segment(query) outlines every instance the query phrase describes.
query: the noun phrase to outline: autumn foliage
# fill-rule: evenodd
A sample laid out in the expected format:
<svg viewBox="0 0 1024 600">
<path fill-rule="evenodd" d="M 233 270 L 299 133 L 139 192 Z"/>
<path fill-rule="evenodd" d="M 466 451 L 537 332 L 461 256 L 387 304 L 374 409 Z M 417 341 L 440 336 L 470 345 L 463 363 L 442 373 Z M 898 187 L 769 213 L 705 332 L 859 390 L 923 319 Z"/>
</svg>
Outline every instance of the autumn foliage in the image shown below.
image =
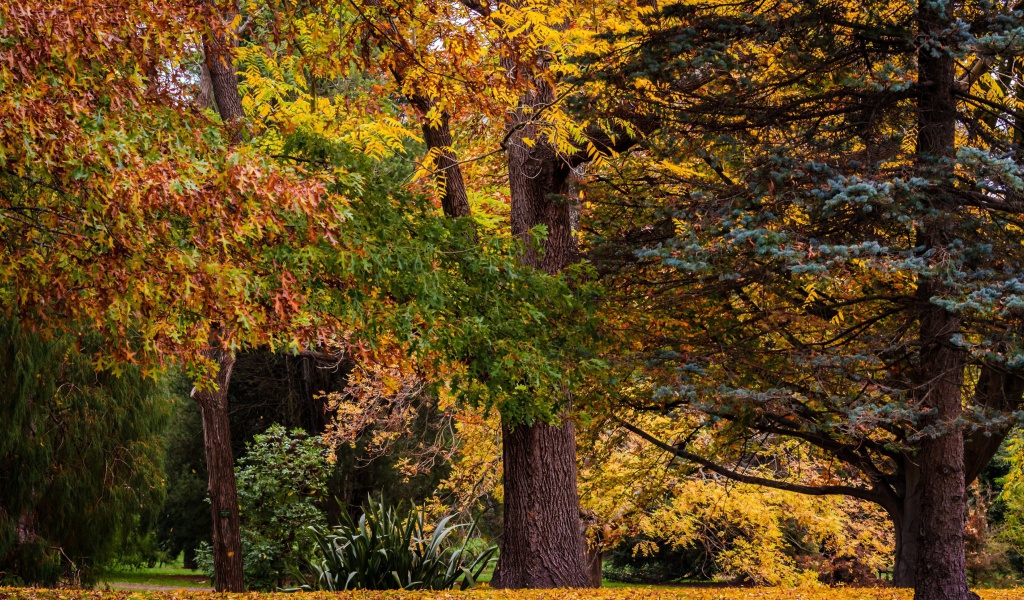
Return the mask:
<svg viewBox="0 0 1024 600">
<path fill-rule="evenodd" d="M 912 591 L 880 588 L 840 589 L 816 588 L 738 588 L 718 587 L 696 588 L 639 588 L 626 589 L 576 590 L 499 590 L 483 589 L 464 592 L 438 591 L 423 592 L 373 591 L 330 593 L 299 593 L 295 594 L 259 593 L 220 595 L 216 597 L 255 600 L 492 600 L 746 600 L 909 600 L 912 596 Z M 181 590 L 170 592 L 84 591 L 22 589 L 0 588 L 0 600 L 202 600 L 215 597 L 209 593 Z M 982 600 L 1012 600 L 1020 597 L 1022 591 L 1018 589 L 984 590 L 979 593 Z"/>
</svg>

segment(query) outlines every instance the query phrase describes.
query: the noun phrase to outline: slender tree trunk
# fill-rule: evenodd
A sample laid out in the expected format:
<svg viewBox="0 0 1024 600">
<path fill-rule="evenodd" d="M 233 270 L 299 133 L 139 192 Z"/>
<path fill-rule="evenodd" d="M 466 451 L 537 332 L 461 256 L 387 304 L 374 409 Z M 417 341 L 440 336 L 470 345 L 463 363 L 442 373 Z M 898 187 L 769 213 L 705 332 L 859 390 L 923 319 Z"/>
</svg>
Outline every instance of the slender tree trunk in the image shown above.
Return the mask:
<svg viewBox="0 0 1024 600">
<path fill-rule="evenodd" d="M 903 469 L 904 491 L 901 505 L 894 513 L 890 513 L 893 522 L 895 534 L 895 559 L 893 573 L 893 585 L 902 588 L 913 588 L 916 580 L 915 574 L 918 556 L 918 534 L 921 529 L 921 480 L 919 467 L 912 462 L 912 457 L 905 457 Z"/>
<path fill-rule="evenodd" d="M 600 548 L 596 547 L 588 547 L 587 554 L 588 567 L 590 582 L 590 587 L 601 587 L 603 576 L 603 553 Z"/>
<path fill-rule="evenodd" d="M 442 190 L 441 204 L 445 215 L 453 218 L 469 216 L 471 212 L 461 167 L 452 147 L 453 141 L 450 126 L 450 116 L 445 112 L 441 114 L 439 122 L 433 123 L 426 117 L 435 104 L 420 96 L 413 96 L 410 100 L 421 116 L 424 138 L 429 152 L 435 155 L 434 171 L 436 180 Z"/>
<path fill-rule="evenodd" d="M 436 107 L 436 103 L 428 97 L 417 93 L 407 94 L 408 100 L 418 113 L 428 152 L 434 155 L 434 180 L 442 190 L 441 202 L 444 214 L 453 218 L 469 216 L 471 212 L 463 176 L 457 157 L 452 147 L 453 141 L 450 125 L 450 114 L 446 111 L 442 111 L 438 120 L 431 120 L 430 112 Z M 370 34 L 378 44 L 404 49 L 408 60 L 415 61 L 415 51 L 391 19 L 378 19 Z M 405 87 L 408 65 L 397 62 L 390 66 L 392 74 L 399 86 Z M 383 9 L 379 0 L 369 0 L 368 4 Z"/>
<path fill-rule="evenodd" d="M 196 559 L 195 547 L 188 546 L 183 549 L 183 568 L 191 570 L 198 570 L 198 565 Z"/>
<path fill-rule="evenodd" d="M 215 589 L 219 592 L 243 592 L 244 587 L 239 510 L 231 440 L 227 394 L 235 358 L 230 351 L 219 349 L 214 343 L 207 354 L 219 364 L 215 390 L 195 391 L 193 397 L 201 409 L 213 529 L 213 550 Z M 232 127 L 232 144 L 244 139 L 244 113 L 232 56 L 233 41 L 227 37 L 219 24 L 214 24 L 203 37 L 203 47 L 214 100 L 222 120 Z M 230 21 L 217 11 L 215 0 L 208 0 L 212 20 Z"/>
<path fill-rule="evenodd" d="M 592 585 L 579 510 L 574 427 L 567 414 L 561 425 L 523 424 L 503 428 L 504 492 L 505 502 L 502 547 L 494 586 L 504 588 L 588 587 Z M 509 125 L 515 129 L 508 142 L 508 168 L 510 184 L 512 233 L 528 244 L 531 228 L 542 224 L 548 229 L 543 254 L 527 248 L 522 258 L 525 264 L 555 274 L 578 260 L 577 242 L 572 227 L 574 203 L 567 193 L 569 169 L 550 145 L 536 139 L 536 127 L 529 124 L 534 108 L 553 98 L 551 90 L 542 86 L 536 94 L 530 94 Z M 524 137 L 537 141 L 532 146 L 524 142 Z"/>
<path fill-rule="evenodd" d="M 213 548 L 215 587 L 217 591 L 244 592 L 240 529 L 240 521 L 234 465 L 230 436 L 230 427 L 227 394 L 231 373 L 235 360 L 229 351 L 214 351 L 219 367 L 215 390 L 193 391 L 193 398 L 200 407 L 204 433 L 204 445 L 208 474 L 208 485 L 213 527 Z"/>
</svg>

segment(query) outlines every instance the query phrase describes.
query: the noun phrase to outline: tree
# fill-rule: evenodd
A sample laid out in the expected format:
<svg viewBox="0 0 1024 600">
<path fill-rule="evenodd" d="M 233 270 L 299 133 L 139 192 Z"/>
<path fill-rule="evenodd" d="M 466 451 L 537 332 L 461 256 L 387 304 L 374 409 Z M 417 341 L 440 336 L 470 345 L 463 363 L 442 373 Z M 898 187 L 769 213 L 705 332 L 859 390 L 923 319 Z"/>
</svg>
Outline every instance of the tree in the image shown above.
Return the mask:
<svg viewBox="0 0 1024 600">
<path fill-rule="evenodd" d="M 138 369 L 131 368 L 116 376 L 109 371 L 95 372 L 87 351 L 79 352 L 69 336 L 47 342 L 9 318 L 0 319 L 0 535 L 0 578 L 15 584 L 54 584 L 63 578 L 90 584 L 102 568 L 111 562 L 128 539 L 154 520 L 164 497 L 162 435 L 168 416 L 168 394 L 159 384 L 143 379 Z"/>
<path fill-rule="evenodd" d="M 421 124 L 428 150 L 421 172 L 437 181 L 443 210 L 452 218 L 469 214 L 473 202 L 464 200 L 467 188 L 463 164 L 502 155 L 505 163 L 490 168 L 509 183 L 509 233 L 522 244 L 521 263 L 554 276 L 571 272 L 579 262 L 576 234 L 580 209 L 572 185 L 574 171 L 605 153 L 623 150 L 634 142 L 630 136 L 611 137 L 600 128 L 582 129 L 567 119 L 559 104 L 573 88 L 564 81 L 574 49 L 593 35 L 601 20 L 636 19 L 640 13 L 634 5 L 593 5 L 587 19 L 580 19 L 573 2 L 508 3 L 504 2 L 419 3 L 369 1 L 353 4 L 362 22 L 362 36 L 375 42 L 373 49 L 361 49 L 392 76 L 394 85 L 408 100 Z M 503 405 L 504 533 L 494 584 L 499 587 L 583 587 L 600 583 L 590 581 L 579 513 L 570 378 L 554 389 L 529 388 L 537 398 Z M 470 128 L 489 130 L 479 153 L 456 151 L 452 127 L 459 122 Z"/>
<path fill-rule="evenodd" d="M 658 118 L 664 135 L 650 137 L 649 151 L 607 178 L 606 193 L 588 196 L 601 207 L 592 247 L 594 260 L 637 313 L 624 327 L 647 332 L 637 354 L 618 355 L 625 405 L 697 420 L 671 444 L 627 423 L 627 427 L 675 454 L 728 478 L 811 494 L 845 494 L 879 503 L 891 515 L 897 530 L 896 582 L 916 589 L 917 598 L 968 598 L 964 553 L 965 482 L 975 478 L 1008 431 L 1008 416 L 1020 402 L 1018 283 L 1019 139 L 1017 111 L 1018 47 L 1010 33 L 1020 16 L 1010 4 L 936 3 L 910 5 L 825 3 L 810 5 L 671 5 L 624 36 L 608 35 L 619 64 L 603 73 L 614 94 L 593 94 L 591 113 L 611 113 L 627 101 Z M 799 440 L 821 459 L 812 472 L 781 468 L 775 478 L 743 473 L 780 439 Z M 687 448 L 696 430 L 720 435 L 711 458 Z"/>
<path fill-rule="evenodd" d="M 19 69 L 3 71 L 0 113 L 6 116 L 0 129 L 0 231 L 3 235 L 0 292 L 6 306 L 22 321 L 49 333 L 71 327 L 103 332 L 107 341 L 99 354 L 98 367 L 115 367 L 121 362 L 141 362 L 150 374 L 170 358 L 182 362 L 197 383 L 195 398 L 203 409 L 215 539 L 219 560 L 217 588 L 240 590 L 242 583 L 227 410 L 224 400 L 235 348 L 268 345 L 298 349 L 309 344 L 341 343 L 336 320 L 310 318 L 311 296 L 322 306 L 346 289 L 344 275 L 320 262 L 327 259 L 336 268 L 344 201 L 298 171 L 282 167 L 250 146 L 238 144 L 243 136 L 237 104 L 230 97 L 235 70 L 226 57 L 232 39 L 216 7 L 156 2 L 37 2 L 26 0 L 0 9 L 3 61 Z M 167 68 L 187 61 L 194 48 L 190 41 L 196 32 L 204 32 L 210 72 L 223 120 L 219 125 L 192 107 L 188 74 Z M 331 280 L 314 291 L 303 284 L 319 274 Z M 88 23 L 94 35 L 80 36 L 81 23 Z"/>
</svg>

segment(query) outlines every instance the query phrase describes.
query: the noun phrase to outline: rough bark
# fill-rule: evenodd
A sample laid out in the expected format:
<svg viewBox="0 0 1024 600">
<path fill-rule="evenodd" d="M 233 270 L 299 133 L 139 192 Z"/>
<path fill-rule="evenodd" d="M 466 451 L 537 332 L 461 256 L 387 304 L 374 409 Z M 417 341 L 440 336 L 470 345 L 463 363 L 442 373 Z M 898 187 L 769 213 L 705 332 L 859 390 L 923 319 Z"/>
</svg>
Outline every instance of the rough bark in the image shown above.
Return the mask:
<svg viewBox="0 0 1024 600">
<path fill-rule="evenodd" d="M 533 588 L 586 587 L 591 584 L 587 567 L 586 554 L 582 537 L 576 476 L 575 437 L 573 424 L 569 422 L 558 426 L 536 424 L 531 426 L 503 427 L 504 507 L 504 527 L 501 552 L 493 586 L 499 588 Z"/>
<path fill-rule="evenodd" d="M 920 342 L 917 393 L 921 408 L 930 411 L 922 424 L 931 431 L 922 441 L 917 456 L 921 481 L 920 527 L 918 539 L 915 591 L 915 600 L 966 600 L 970 598 L 966 570 L 965 547 L 966 491 L 963 430 L 958 421 L 961 415 L 964 355 L 950 340 L 961 330 L 958 318 L 930 300 L 943 291 L 937 277 L 924 275 L 918 285 L 918 298 L 920 313 Z M 955 144 L 956 105 L 955 100 L 955 60 L 946 38 L 950 24 L 950 11 L 937 4 L 922 3 L 918 11 L 919 67 L 917 162 L 922 175 L 940 179 L 948 177 L 946 160 L 952 157 Z M 951 236 L 940 206 L 939 215 L 924 222 L 919 232 L 922 245 L 941 256 L 943 247 Z"/>
<path fill-rule="evenodd" d="M 916 582 L 915 571 L 918 554 L 918 534 L 921 530 L 921 478 L 920 469 L 914 457 L 906 456 L 901 463 L 899 475 L 903 483 L 899 488 L 900 504 L 895 510 L 888 509 L 896 532 L 895 564 L 893 574 L 893 584 L 897 587 L 914 588 Z M 1024 378 L 983 364 L 975 390 L 974 405 L 999 412 L 1014 410 L 1020 403 L 1024 389 Z M 969 487 L 997 452 L 1010 430 L 1009 423 L 1002 423 L 992 427 L 981 427 L 964 436 L 964 473 L 965 487 Z"/>
<path fill-rule="evenodd" d="M 574 429 L 570 419 L 559 425 L 525 424 L 503 428 L 504 491 L 505 501 L 502 549 L 493 586 L 501 588 L 589 587 L 591 583 L 579 509 Z M 540 86 L 539 92 L 529 94 L 510 122 L 507 155 L 511 197 L 512 234 L 529 243 L 530 229 L 542 224 L 548 229 L 543 252 L 527 248 L 522 257 L 524 264 L 555 274 L 578 260 L 577 243 L 572 229 L 573 201 L 567 193 L 570 169 L 550 145 L 539 141 L 531 146 L 523 138 L 537 139 L 535 126 L 529 124 L 534 109 L 553 98 L 550 89 Z"/>
<path fill-rule="evenodd" d="M 937 428 L 936 436 L 926 436 L 920 446 L 919 459 L 921 475 L 921 512 L 915 586 L 915 600 L 966 600 L 970 597 L 966 573 L 965 540 L 966 498 L 963 438 L 962 431 L 956 421 L 961 415 L 961 390 L 963 374 L 963 354 L 948 341 L 959 328 L 958 320 L 939 306 L 928 305 L 922 324 L 921 369 L 928 379 L 923 385 L 923 406 L 935 411 L 925 425 Z"/>
<path fill-rule="evenodd" d="M 245 118 L 238 86 L 238 79 L 233 62 L 233 52 L 234 42 L 224 29 L 222 23 L 214 23 L 202 38 L 205 61 L 205 67 L 209 74 L 209 81 L 215 103 L 219 114 L 225 123 L 235 123 Z M 229 22 L 231 15 L 222 15 L 215 12 L 210 18 Z M 238 141 L 243 135 L 244 129 L 237 125 L 234 130 L 234 140 Z M 212 9 L 216 8 L 213 1 L 207 3 Z"/>
<path fill-rule="evenodd" d="M 921 529 L 921 480 L 919 467 L 910 460 L 905 460 L 903 470 L 904 491 L 901 505 L 889 513 L 895 530 L 895 559 L 893 573 L 893 586 L 913 589 L 916 581 L 916 568 L 918 560 L 918 534 Z"/>
<path fill-rule="evenodd" d="M 193 398 L 201 409 L 208 476 L 208 485 L 213 527 L 213 550 L 215 587 L 218 592 L 244 592 L 239 513 L 233 455 L 231 445 L 227 391 L 235 359 L 229 351 L 211 351 L 220 367 L 216 382 L 216 390 L 193 391 Z"/>
<path fill-rule="evenodd" d="M 409 99 L 420 115 L 425 142 L 429 152 L 434 153 L 436 157 L 434 167 L 435 178 L 442 189 L 441 203 L 445 215 L 452 218 L 469 216 L 471 212 L 461 167 L 452 147 L 453 141 L 450 126 L 450 115 L 446 112 L 442 112 L 439 122 L 433 124 L 426 116 L 434 106 L 432 102 L 422 97 L 415 96 Z"/>
<path fill-rule="evenodd" d="M 208 353 L 219 364 L 215 390 L 193 392 L 194 399 L 201 408 L 213 529 L 214 582 L 217 591 L 244 592 L 239 511 L 231 440 L 227 391 L 235 358 L 231 352 L 217 348 L 214 341 Z M 232 143 L 238 143 L 244 136 L 244 114 L 232 54 L 233 42 L 220 23 L 214 23 L 202 39 L 205 60 L 215 103 L 222 120 L 232 128 Z M 229 21 L 225 15 L 216 12 L 216 3 L 210 0 L 211 19 Z"/>
<path fill-rule="evenodd" d="M 428 116 L 437 103 L 423 95 L 414 93 L 406 96 L 410 103 L 417 111 L 428 152 L 436 155 L 434 170 L 435 180 L 443 190 L 441 201 L 444 214 L 449 217 L 454 218 L 469 216 L 471 212 L 462 171 L 452 146 L 453 142 L 450 125 L 450 114 L 443 110 L 438 121 L 432 122 Z M 404 56 L 405 61 L 415 61 L 416 52 L 413 47 L 400 31 L 394 21 L 389 18 L 376 21 L 376 25 L 368 34 L 379 44 L 400 50 L 397 56 Z M 408 64 L 398 59 L 390 68 L 398 86 L 404 87 L 407 75 Z M 381 3 L 376 0 L 371 0 L 366 3 L 384 12 Z"/>
<path fill-rule="evenodd" d="M 510 125 L 514 130 L 507 143 L 508 172 L 511 196 L 511 232 L 528 246 L 522 258 L 525 264 L 555 274 L 579 260 L 577 241 L 572 226 L 576 200 L 569 193 L 570 167 L 549 144 L 539 141 L 537 127 L 531 124 L 534 108 L 552 100 L 546 97 L 554 95 L 542 87 L 537 97 L 531 96 L 529 103 L 517 111 Z M 540 224 L 547 229 L 542 253 L 530 246 L 530 231 Z M 532 146 L 525 141 L 531 139 Z"/>
<path fill-rule="evenodd" d="M 199 105 L 204 108 L 212 109 L 219 113 L 214 94 L 213 86 L 210 72 L 204 59 L 200 67 L 200 80 L 197 100 Z"/>
</svg>

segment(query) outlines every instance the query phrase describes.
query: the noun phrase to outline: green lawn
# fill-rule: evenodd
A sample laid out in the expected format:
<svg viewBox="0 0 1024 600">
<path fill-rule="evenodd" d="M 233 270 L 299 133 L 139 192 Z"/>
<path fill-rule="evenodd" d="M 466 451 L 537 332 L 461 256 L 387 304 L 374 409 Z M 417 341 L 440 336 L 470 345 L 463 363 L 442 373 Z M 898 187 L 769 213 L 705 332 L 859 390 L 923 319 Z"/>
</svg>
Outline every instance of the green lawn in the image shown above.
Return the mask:
<svg viewBox="0 0 1024 600">
<path fill-rule="evenodd" d="M 159 586 L 189 588 L 209 588 L 210 584 L 208 579 L 199 572 L 186 569 L 176 565 L 168 565 L 154 568 L 124 569 L 117 569 L 109 571 L 102 576 L 98 587 L 102 588 L 106 585 L 113 587 L 124 584 L 146 586 Z"/>
</svg>

